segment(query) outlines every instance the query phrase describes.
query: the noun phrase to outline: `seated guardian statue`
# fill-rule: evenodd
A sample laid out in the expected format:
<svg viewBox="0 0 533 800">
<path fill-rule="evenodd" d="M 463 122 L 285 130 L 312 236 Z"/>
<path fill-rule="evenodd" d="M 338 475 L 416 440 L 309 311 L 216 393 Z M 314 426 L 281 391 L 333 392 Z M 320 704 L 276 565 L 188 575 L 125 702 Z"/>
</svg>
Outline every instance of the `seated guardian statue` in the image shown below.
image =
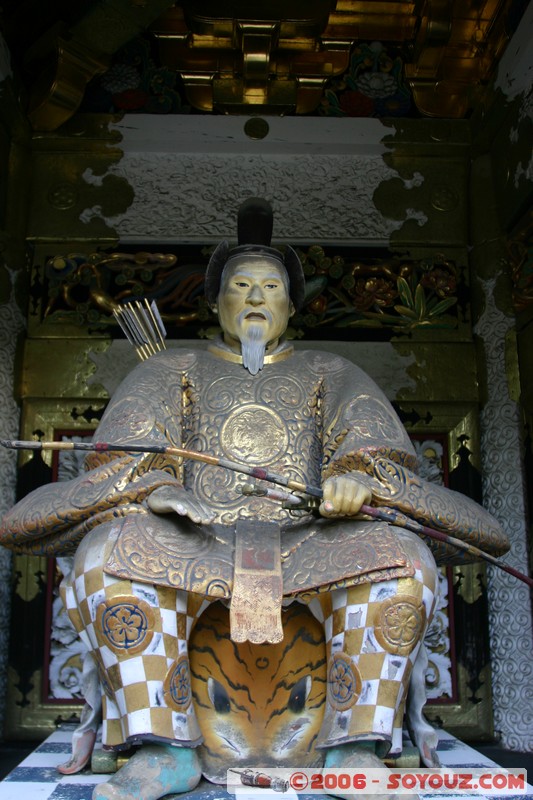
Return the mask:
<svg viewBox="0 0 533 800">
<path fill-rule="evenodd" d="M 414 532 L 360 515 L 362 505 L 391 505 L 421 520 L 484 544 L 495 556 L 506 550 L 505 538 L 496 522 L 473 501 L 417 478 L 415 453 L 404 428 L 382 391 L 359 367 L 328 352 L 297 350 L 283 338 L 289 319 L 304 303 L 304 276 L 296 253 L 289 246 L 284 254 L 269 245 L 273 218 L 268 203 L 253 199 L 241 208 L 238 246 L 218 245 L 208 265 L 205 283 L 207 300 L 217 312 L 223 334 L 205 350 L 171 348 L 144 361 L 128 375 L 110 401 L 94 439 L 140 445 L 170 445 L 217 455 L 246 466 L 257 465 L 324 492 L 319 507 L 296 510 L 269 492 L 243 494 L 241 476 L 208 464 L 163 453 L 89 452 L 82 477 L 42 487 L 22 499 L 2 520 L 0 543 L 18 552 L 75 556 L 72 572 L 64 578 L 61 591 L 68 614 L 97 667 L 102 704 L 104 746 L 117 749 L 141 745 L 129 761 L 109 782 L 95 787 L 93 799 L 149 800 L 194 788 L 202 776 L 224 783 L 228 767 L 308 766 L 361 767 L 382 766 L 381 756 L 401 752 L 403 716 L 410 680 L 436 601 L 437 569 L 433 550 Z M 294 692 L 299 676 L 284 671 L 294 742 L 281 749 L 266 725 L 254 748 L 224 747 L 213 735 L 212 707 L 228 713 L 239 711 L 245 670 L 229 656 L 245 643 L 260 650 L 256 663 L 291 657 L 284 643 L 283 620 L 300 632 L 300 619 L 309 619 L 307 643 L 323 635 L 322 681 L 324 699 L 319 716 L 311 710 L 320 690 L 306 678 Z M 192 691 L 189 646 L 196 627 L 198 652 L 211 628 L 210 653 L 225 652 L 220 668 L 233 692 L 222 696 L 210 669 L 196 673 L 197 690 Z M 297 733 L 311 712 L 315 729 L 302 748 Z M 433 549 L 441 561 L 453 557 L 443 544 Z M 201 616 L 217 603 L 208 623 Z M 426 764 L 433 758 L 426 742 Z"/>
</svg>

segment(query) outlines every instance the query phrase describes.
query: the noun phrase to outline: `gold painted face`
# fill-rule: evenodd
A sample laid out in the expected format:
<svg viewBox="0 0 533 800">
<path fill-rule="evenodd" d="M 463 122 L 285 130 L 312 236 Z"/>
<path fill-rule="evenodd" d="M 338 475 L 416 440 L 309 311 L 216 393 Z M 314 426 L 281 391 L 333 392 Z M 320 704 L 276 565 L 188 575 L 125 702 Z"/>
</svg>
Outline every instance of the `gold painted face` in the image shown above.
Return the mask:
<svg viewBox="0 0 533 800">
<path fill-rule="evenodd" d="M 276 348 L 287 327 L 288 321 L 294 312 L 294 308 L 290 299 L 287 275 L 284 270 L 274 259 L 260 256 L 251 257 L 244 255 L 233 259 L 224 270 L 216 308 L 224 336 L 224 340 L 235 352 L 240 352 L 243 339 L 253 326 L 260 332 L 260 338 L 266 345 L 267 352 Z"/>
</svg>

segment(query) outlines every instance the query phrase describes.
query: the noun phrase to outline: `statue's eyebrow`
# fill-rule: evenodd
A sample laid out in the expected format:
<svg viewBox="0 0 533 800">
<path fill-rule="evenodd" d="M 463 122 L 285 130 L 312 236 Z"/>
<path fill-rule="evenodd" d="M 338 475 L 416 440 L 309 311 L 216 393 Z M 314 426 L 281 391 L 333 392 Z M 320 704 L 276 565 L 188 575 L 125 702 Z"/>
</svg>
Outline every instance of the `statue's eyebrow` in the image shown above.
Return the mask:
<svg viewBox="0 0 533 800">
<path fill-rule="evenodd" d="M 237 279 L 242 278 L 253 279 L 256 277 L 254 273 L 242 270 L 233 274 L 230 279 Z M 277 282 L 282 282 L 283 280 L 281 276 L 277 273 L 270 273 L 258 279 L 264 281 L 269 281 L 273 280 Z"/>
</svg>

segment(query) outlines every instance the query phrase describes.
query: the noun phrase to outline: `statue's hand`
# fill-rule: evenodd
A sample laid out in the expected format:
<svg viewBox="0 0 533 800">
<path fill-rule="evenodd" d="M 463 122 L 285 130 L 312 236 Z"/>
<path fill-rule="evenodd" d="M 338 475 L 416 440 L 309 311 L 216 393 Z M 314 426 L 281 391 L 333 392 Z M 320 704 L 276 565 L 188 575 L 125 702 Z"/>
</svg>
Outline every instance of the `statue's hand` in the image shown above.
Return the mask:
<svg viewBox="0 0 533 800">
<path fill-rule="evenodd" d="M 359 513 L 362 505 L 370 503 L 372 496 L 370 489 L 352 473 L 328 478 L 323 485 L 323 499 L 319 509 L 321 515 L 325 517 L 354 516 Z"/>
<path fill-rule="evenodd" d="M 186 516 L 194 522 L 198 524 L 208 524 L 214 521 L 215 514 L 189 492 L 180 486 L 174 485 L 162 486 L 154 490 L 148 497 L 146 501 L 150 509 L 157 513 L 165 513 L 174 512 L 182 516 Z"/>
</svg>

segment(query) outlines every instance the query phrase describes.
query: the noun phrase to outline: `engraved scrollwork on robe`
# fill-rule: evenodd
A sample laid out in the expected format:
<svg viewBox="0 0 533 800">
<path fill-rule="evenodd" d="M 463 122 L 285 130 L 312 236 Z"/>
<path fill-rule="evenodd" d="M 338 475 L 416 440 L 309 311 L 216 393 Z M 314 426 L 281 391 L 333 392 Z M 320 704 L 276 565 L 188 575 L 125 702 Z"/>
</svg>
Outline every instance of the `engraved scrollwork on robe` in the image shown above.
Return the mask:
<svg viewBox="0 0 533 800">
<path fill-rule="evenodd" d="M 385 569 L 392 567 L 398 567 L 405 578 L 413 574 L 413 569 L 397 537 L 393 534 L 385 523 L 371 523 L 364 521 L 319 520 L 310 526 L 309 534 L 302 541 L 300 546 L 296 541 L 292 551 L 297 552 L 297 557 L 290 559 L 286 556 L 284 567 L 284 579 L 285 591 L 292 587 L 291 591 L 303 590 L 309 587 L 312 581 L 318 586 L 327 584 L 348 575 L 364 575 L 367 580 L 377 580 Z M 283 537 L 283 547 L 286 549 L 289 542 Z"/>
<path fill-rule="evenodd" d="M 163 516 L 149 515 L 149 519 L 127 518 L 122 522 L 118 538 L 105 570 L 120 577 L 133 577 L 147 582 L 184 589 L 202 594 L 212 593 L 214 597 L 229 598 L 233 572 L 233 548 L 231 539 L 219 541 L 210 530 L 196 526 L 186 519 Z"/>
<path fill-rule="evenodd" d="M 286 424 L 280 415 L 271 408 L 262 406 L 258 404 L 245 404 L 231 411 L 226 418 L 220 432 L 220 442 L 224 455 L 232 459 L 236 459 L 245 464 L 254 465 L 270 465 L 283 456 L 287 449 L 289 438 Z"/>
<path fill-rule="evenodd" d="M 361 439 L 373 442 L 383 440 L 393 442 L 403 439 L 405 435 L 401 424 L 396 416 L 391 413 L 390 406 L 386 405 L 381 401 L 367 394 L 361 394 L 347 405 L 343 415 L 344 423 Z"/>
<path fill-rule="evenodd" d="M 366 454 L 362 460 L 369 474 L 378 480 L 373 485 L 374 500 L 377 504 L 390 505 L 426 525 L 437 527 L 496 556 L 500 555 L 508 550 L 508 540 L 501 527 L 492 516 L 482 507 L 463 494 L 424 480 L 410 470 L 397 463 L 381 458 L 374 458 Z M 440 563 L 463 563 L 469 560 L 468 555 L 447 544 L 433 541 L 429 544 L 435 556 Z"/>
<path fill-rule="evenodd" d="M 267 463 L 271 470 L 316 486 L 329 476 L 355 470 L 372 484 L 372 493 L 377 503 L 392 505 L 430 525 L 441 526 L 497 554 L 505 550 L 506 538 L 479 506 L 456 494 L 442 489 L 419 478 L 407 468 L 416 464 L 416 457 L 407 436 L 382 392 L 364 372 L 343 358 L 309 351 L 287 352 L 256 376 L 249 375 L 239 363 L 202 350 L 194 354 L 170 349 L 143 362 L 125 379 L 107 408 L 95 439 L 112 439 L 116 436 L 142 444 L 175 444 L 213 454 L 227 455 L 244 464 Z M 7 515 L 0 535 L 7 546 L 21 550 L 50 552 L 57 540 L 56 554 L 71 552 L 72 544 L 104 516 L 140 511 L 150 490 L 179 481 L 213 512 L 216 524 L 233 525 L 240 519 L 274 520 L 291 529 L 297 523 L 288 510 L 271 498 L 243 496 L 237 489 L 242 478 L 219 468 L 166 455 L 132 457 L 122 453 L 97 453 L 84 477 L 42 488 L 18 505 L 15 516 Z M 431 547 L 441 560 L 451 557 L 445 546 Z M 340 580 L 338 565 L 331 564 Z"/>
</svg>

